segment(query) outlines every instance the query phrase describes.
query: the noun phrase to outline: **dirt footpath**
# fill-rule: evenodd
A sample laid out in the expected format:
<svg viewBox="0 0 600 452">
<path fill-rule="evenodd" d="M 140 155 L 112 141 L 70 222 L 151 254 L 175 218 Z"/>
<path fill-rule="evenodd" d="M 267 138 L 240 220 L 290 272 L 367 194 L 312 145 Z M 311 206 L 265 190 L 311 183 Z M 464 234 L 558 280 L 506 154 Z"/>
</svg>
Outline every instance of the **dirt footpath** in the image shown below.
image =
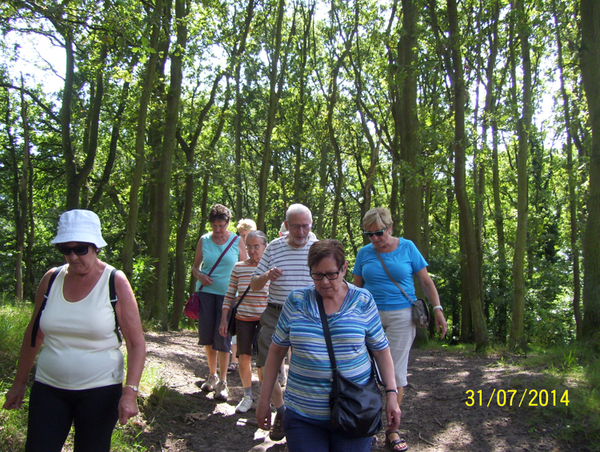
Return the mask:
<svg viewBox="0 0 600 452">
<path fill-rule="evenodd" d="M 553 451 L 566 450 L 553 436 L 553 427 L 539 429 L 529 422 L 535 408 L 500 407 L 495 403 L 485 406 L 494 389 L 520 389 L 519 396 L 530 382 L 541 376 L 498 363 L 498 358 L 465 356 L 444 351 L 412 350 L 409 366 L 409 382 L 402 407 L 401 434 L 406 438 L 410 451 Z M 156 367 L 164 386 L 156 395 L 146 395 L 146 407 L 136 422 L 141 430 L 139 437 L 149 451 L 260 452 L 288 451 L 284 440 L 277 443 L 270 441 L 267 433 L 257 427 L 254 409 L 244 414 L 235 413 L 235 407 L 243 394 L 238 372 L 229 373 L 229 402 L 215 401 L 212 393 L 204 393 L 198 388 L 208 371 L 203 350 L 198 346 L 196 334 L 190 331 L 146 334 L 148 361 Z M 383 431 L 371 450 L 380 451 L 386 450 Z M 467 390 L 475 391 L 475 406 L 468 408 Z M 258 382 L 254 373 L 254 396 L 258 398 Z M 484 397 L 483 406 L 479 407 L 478 390 Z"/>
</svg>

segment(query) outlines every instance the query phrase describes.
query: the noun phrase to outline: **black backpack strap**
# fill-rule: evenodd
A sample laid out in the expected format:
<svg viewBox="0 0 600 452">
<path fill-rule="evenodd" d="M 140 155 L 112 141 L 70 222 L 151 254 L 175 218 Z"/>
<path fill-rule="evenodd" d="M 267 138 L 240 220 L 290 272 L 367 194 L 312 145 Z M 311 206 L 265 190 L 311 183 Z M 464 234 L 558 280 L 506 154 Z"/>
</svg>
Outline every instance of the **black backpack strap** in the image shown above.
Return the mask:
<svg viewBox="0 0 600 452">
<path fill-rule="evenodd" d="M 45 292 L 43 301 L 34 321 L 34 322 L 31 334 L 31 348 L 36 346 L 37 333 L 38 333 L 41 316 L 46 304 L 49 294 L 51 288 L 54 281 L 61 270 L 61 267 L 57 267 L 53 272 L 48 282 L 47 290 Z"/>
<path fill-rule="evenodd" d="M 110 274 L 109 281 L 109 295 L 111 304 L 114 312 L 115 326 L 115 332 L 119 341 L 122 342 L 122 339 L 118 322 L 116 311 L 116 305 L 118 298 L 116 292 L 115 281 L 115 277 L 117 269 L 113 268 Z"/>
</svg>

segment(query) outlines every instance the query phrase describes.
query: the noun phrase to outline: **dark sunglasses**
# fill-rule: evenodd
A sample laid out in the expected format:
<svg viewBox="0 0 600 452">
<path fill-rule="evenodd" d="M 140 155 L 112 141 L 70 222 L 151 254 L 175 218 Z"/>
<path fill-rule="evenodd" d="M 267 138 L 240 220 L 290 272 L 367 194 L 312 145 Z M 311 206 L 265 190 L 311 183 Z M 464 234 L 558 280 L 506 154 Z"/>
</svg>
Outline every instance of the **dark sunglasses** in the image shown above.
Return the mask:
<svg viewBox="0 0 600 452">
<path fill-rule="evenodd" d="M 363 235 L 365 235 L 369 237 L 370 238 L 374 235 L 378 237 L 384 236 L 383 235 L 387 228 L 384 228 L 384 229 L 372 232 L 366 232 L 368 231 L 363 232 Z"/>
<path fill-rule="evenodd" d="M 88 253 L 90 246 L 89 244 L 85 244 L 77 245 L 73 247 L 71 247 L 64 245 L 59 244 L 55 247 L 59 250 L 59 252 L 66 256 L 70 255 L 72 251 L 73 253 L 74 251 L 75 255 L 80 256 L 88 254 Z"/>
</svg>

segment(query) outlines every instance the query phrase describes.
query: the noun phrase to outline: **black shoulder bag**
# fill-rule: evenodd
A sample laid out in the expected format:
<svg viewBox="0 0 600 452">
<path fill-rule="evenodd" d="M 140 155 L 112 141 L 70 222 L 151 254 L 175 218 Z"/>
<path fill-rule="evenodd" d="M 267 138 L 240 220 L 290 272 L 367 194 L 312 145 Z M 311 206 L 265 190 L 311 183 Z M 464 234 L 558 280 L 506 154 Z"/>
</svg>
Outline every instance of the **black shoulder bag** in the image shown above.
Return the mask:
<svg viewBox="0 0 600 452">
<path fill-rule="evenodd" d="M 383 406 L 381 393 L 377 385 L 375 371 L 372 364 L 370 379 L 365 385 L 360 385 L 345 377 L 338 370 L 327 319 L 321 295 L 316 290 L 316 297 L 332 369 L 332 389 L 330 396 L 331 419 L 330 423 L 333 429 L 349 438 L 356 438 L 372 436 L 378 433 L 382 427 L 381 415 Z"/>
</svg>

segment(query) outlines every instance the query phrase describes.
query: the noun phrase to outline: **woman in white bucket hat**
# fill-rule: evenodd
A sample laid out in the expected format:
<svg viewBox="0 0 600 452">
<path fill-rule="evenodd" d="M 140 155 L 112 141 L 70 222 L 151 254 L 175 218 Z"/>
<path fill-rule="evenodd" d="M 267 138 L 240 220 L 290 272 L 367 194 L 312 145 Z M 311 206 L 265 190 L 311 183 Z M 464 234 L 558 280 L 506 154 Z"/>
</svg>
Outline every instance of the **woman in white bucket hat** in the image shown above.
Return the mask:
<svg viewBox="0 0 600 452">
<path fill-rule="evenodd" d="M 75 427 L 74 451 L 110 451 L 111 434 L 118 419 L 122 425 L 138 413 L 137 400 L 138 387 L 145 361 L 145 342 L 136 300 L 126 276 L 98 258 L 99 249 L 107 245 L 102 236 L 99 218 L 94 212 L 87 210 L 71 210 L 62 214 L 59 220 L 57 236 L 51 242 L 65 257 L 66 265 L 47 271 L 39 285 L 33 317 L 26 330 L 15 381 L 6 395 L 5 409 L 20 409 L 24 398 L 30 370 L 43 343 L 30 396 L 28 430 L 26 451 L 60 452 L 73 423 Z M 120 349 L 121 331 L 126 343 L 127 353 L 127 374 L 124 373 L 124 359 Z"/>
</svg>

